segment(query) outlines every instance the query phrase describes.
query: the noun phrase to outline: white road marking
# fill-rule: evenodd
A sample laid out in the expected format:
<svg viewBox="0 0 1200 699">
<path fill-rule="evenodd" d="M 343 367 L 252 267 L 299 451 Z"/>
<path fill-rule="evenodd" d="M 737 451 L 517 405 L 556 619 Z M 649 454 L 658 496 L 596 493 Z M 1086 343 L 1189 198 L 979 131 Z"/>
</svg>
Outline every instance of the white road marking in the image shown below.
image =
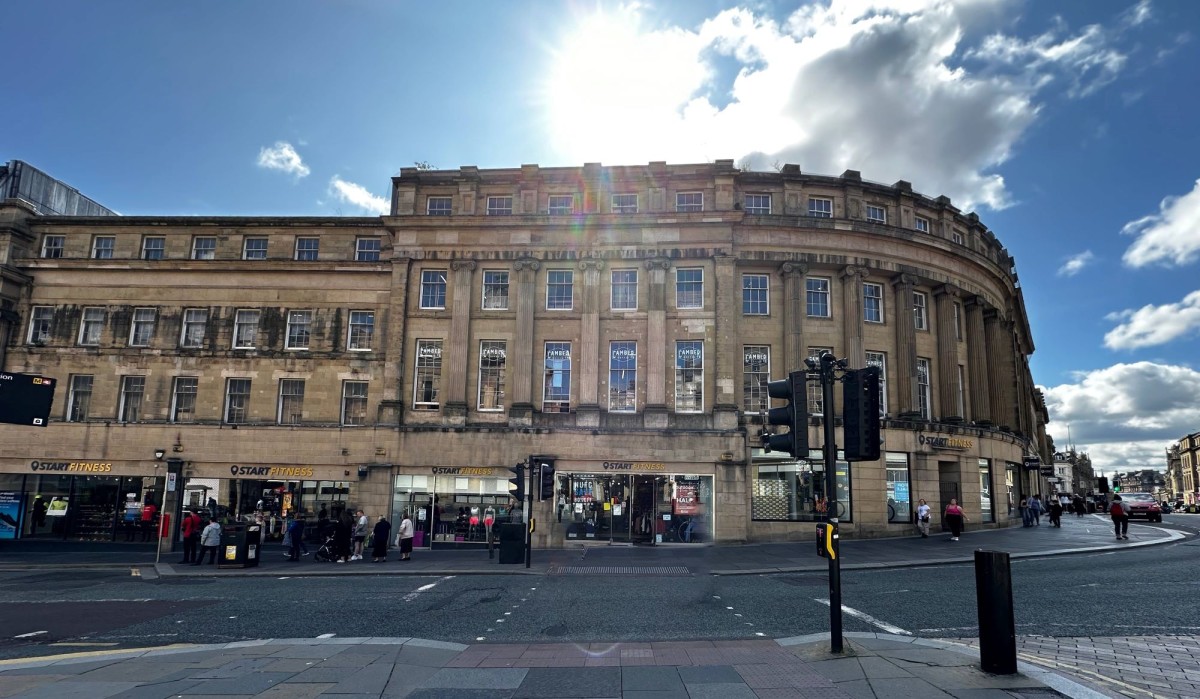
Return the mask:
<svg viewBox="0 0 1200 699">
<path fill-rule="evenodd" d="M 475 641 L 484 641 L 485 639 L 485 637 L 484 636 L 483 636 L 476 637 Z"/>
<path fill-rule="evenodd" d="M 48 631 L 42 630 L 43 631 L 38 631 L 17 635 L 12 638 L 27 638 L 44 634 L 48 633 Z"/>
<path fill-rule="evenodd" d="M 849 607 L 842 605 L 841 609 L 845 613 L 860 619 L 878 627 L 890 633 L 911 636 L 913 633 L 879 620 L 865 613 Z M 815 599 L 814 601 L 830 607 L 832 605 L 828 599 Z"/>
<path fill-rule="evenodd" d="M 456 576 L 445 576 L 434 582 L 424 585 L 409 593 L 403 597 L 403 602 L 410 602 L 416 599 L 419 595 L 432 589 L 440 583 L 455 577 Z"/>
<path fill-rule="evenodd" d="M 336 635 L 333 633 L 325 633 L 327 634 L 323 634 L 316 636 L 316 638 L 321 639 L 333 638 Z"/>
</svg>

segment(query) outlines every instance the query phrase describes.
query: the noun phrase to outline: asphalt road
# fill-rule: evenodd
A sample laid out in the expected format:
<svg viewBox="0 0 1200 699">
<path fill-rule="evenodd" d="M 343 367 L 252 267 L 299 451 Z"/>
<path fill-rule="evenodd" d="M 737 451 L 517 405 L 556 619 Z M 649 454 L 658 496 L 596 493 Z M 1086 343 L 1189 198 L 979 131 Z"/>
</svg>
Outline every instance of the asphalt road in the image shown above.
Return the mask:
<svg viewBox="0 0 1200 699">
<path fill-rule="evenodd" d="M 394 576 L 140 579 L 125 572 L 42 570 L 0 573 L 0 657 L 25 657 L 91 649 L 222 642 L 269 637 L 364 636 L 409 636 L 459 642 L 582 642 L 779 637 L 829 631 L 828 583 L 824 574 L 725 576 L 665 575 L 587 575 L 426 577 Z M 1013 590 L 1018 636 L 1200 635 L 1200 625 L 1191 602 L 1200 591 L 1200 539 L 1189 537 L 1179 543 L 1109 552 L 1013 561 Z M 842 572 L 845 631 L 883 631 L 927 637 L 969 638 L 977 635 L 974 572 L 970 564 Z M 1168 515 L 1166 525 L 1197 532 L 1200 515 Z"/>
</svg>

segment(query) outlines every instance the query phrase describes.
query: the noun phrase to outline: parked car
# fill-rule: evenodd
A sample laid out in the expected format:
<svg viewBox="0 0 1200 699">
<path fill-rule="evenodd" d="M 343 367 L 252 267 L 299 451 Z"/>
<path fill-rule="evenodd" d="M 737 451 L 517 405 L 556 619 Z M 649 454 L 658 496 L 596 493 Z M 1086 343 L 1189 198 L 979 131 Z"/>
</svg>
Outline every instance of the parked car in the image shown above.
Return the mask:
<svg viewBox="0 0 1200 699">
<path fill-rule="evenodd" d="M 1130 518 L 1145 518 L 1151 522 L 1162 522 L 1162 508 L 1151 493 L 1123 493 L 1121 497 Z"/>
</svg>

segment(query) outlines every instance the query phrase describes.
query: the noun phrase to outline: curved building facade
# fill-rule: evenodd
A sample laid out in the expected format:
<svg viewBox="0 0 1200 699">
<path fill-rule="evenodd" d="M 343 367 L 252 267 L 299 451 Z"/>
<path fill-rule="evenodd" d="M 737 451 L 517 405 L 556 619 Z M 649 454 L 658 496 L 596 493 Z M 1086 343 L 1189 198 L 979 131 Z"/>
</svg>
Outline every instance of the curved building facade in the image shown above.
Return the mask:
<svg viewBox="0 0 1200 699">
<path fill-rule="evenodd" d="M 875 185 L 851 170 L 838 177 L 808 175 L 791 165 L 770 173 L 738 171 L 729 160 L 709 164 L 618 167 L 404 170 L 393 179 L 391 212 L 380 218 L 45 217 L 12 200 L 0 207 L 0 235 L 4 240 L 4 369 L 58 378 L 54 410 L 47 428 L 0 426 L 0 491 L 20 492 L 21 536 L 83 537 L 80 521 L 110 519 L 115 539 L 130 492 L 173 510 L 212 498 L 224 513 L 317 514 L 361 507 L 374 516 L 414 512 L 426 546 L 477 546 L 490 523 L 510 518 L 509 468 L 520 462 L 553 465 L 535 485 L 536 546 L 599 542 L 659 544 L 811 539 L 811 521 L 825 517 L 820 415 L 841 415 L 841 391 L 827 407 L 815 383 L 808 395 L 810 459 L 794 460 L 760 450 L 766 379 L 779 379 L 825 349 L 854 367 L 880 366 L 883 447 L 879 462 L 837 463 L 838 502 L 844 537 L 910 534 L 917 500 L 926 499 L 937 513 L 952 496 L 963 504 L 972 527 L 1007 526 L 1021 495 L 1042 491 L 1037 471 L 1022 470 L 1024 456 L 1051 454 L 1045 407 L 1027 366 L 1034 348 L 1013 260 L 978 217 L 912 191 L 910 184 Z M 70 515 L 31 527 L 38 496 L 68 499 Z M 104 472 L 78 471 L 80 464 L 104 464 Z"/>
</svg>

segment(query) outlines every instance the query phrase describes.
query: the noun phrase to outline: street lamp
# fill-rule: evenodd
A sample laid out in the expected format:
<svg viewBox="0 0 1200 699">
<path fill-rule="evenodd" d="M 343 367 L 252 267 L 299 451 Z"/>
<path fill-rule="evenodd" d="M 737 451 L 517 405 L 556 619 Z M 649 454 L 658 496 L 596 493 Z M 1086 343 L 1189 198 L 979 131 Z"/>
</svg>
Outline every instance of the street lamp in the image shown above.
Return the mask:
<svg viewBox="0 0 1200 699">
<path fill-rule="evenodd" d="M 160 449 L 155 449 L 154 453 L 156 461 L 161 461 L 164 457 L 166 453 L 164 449 L 158 448 Z"/>
</svg>

